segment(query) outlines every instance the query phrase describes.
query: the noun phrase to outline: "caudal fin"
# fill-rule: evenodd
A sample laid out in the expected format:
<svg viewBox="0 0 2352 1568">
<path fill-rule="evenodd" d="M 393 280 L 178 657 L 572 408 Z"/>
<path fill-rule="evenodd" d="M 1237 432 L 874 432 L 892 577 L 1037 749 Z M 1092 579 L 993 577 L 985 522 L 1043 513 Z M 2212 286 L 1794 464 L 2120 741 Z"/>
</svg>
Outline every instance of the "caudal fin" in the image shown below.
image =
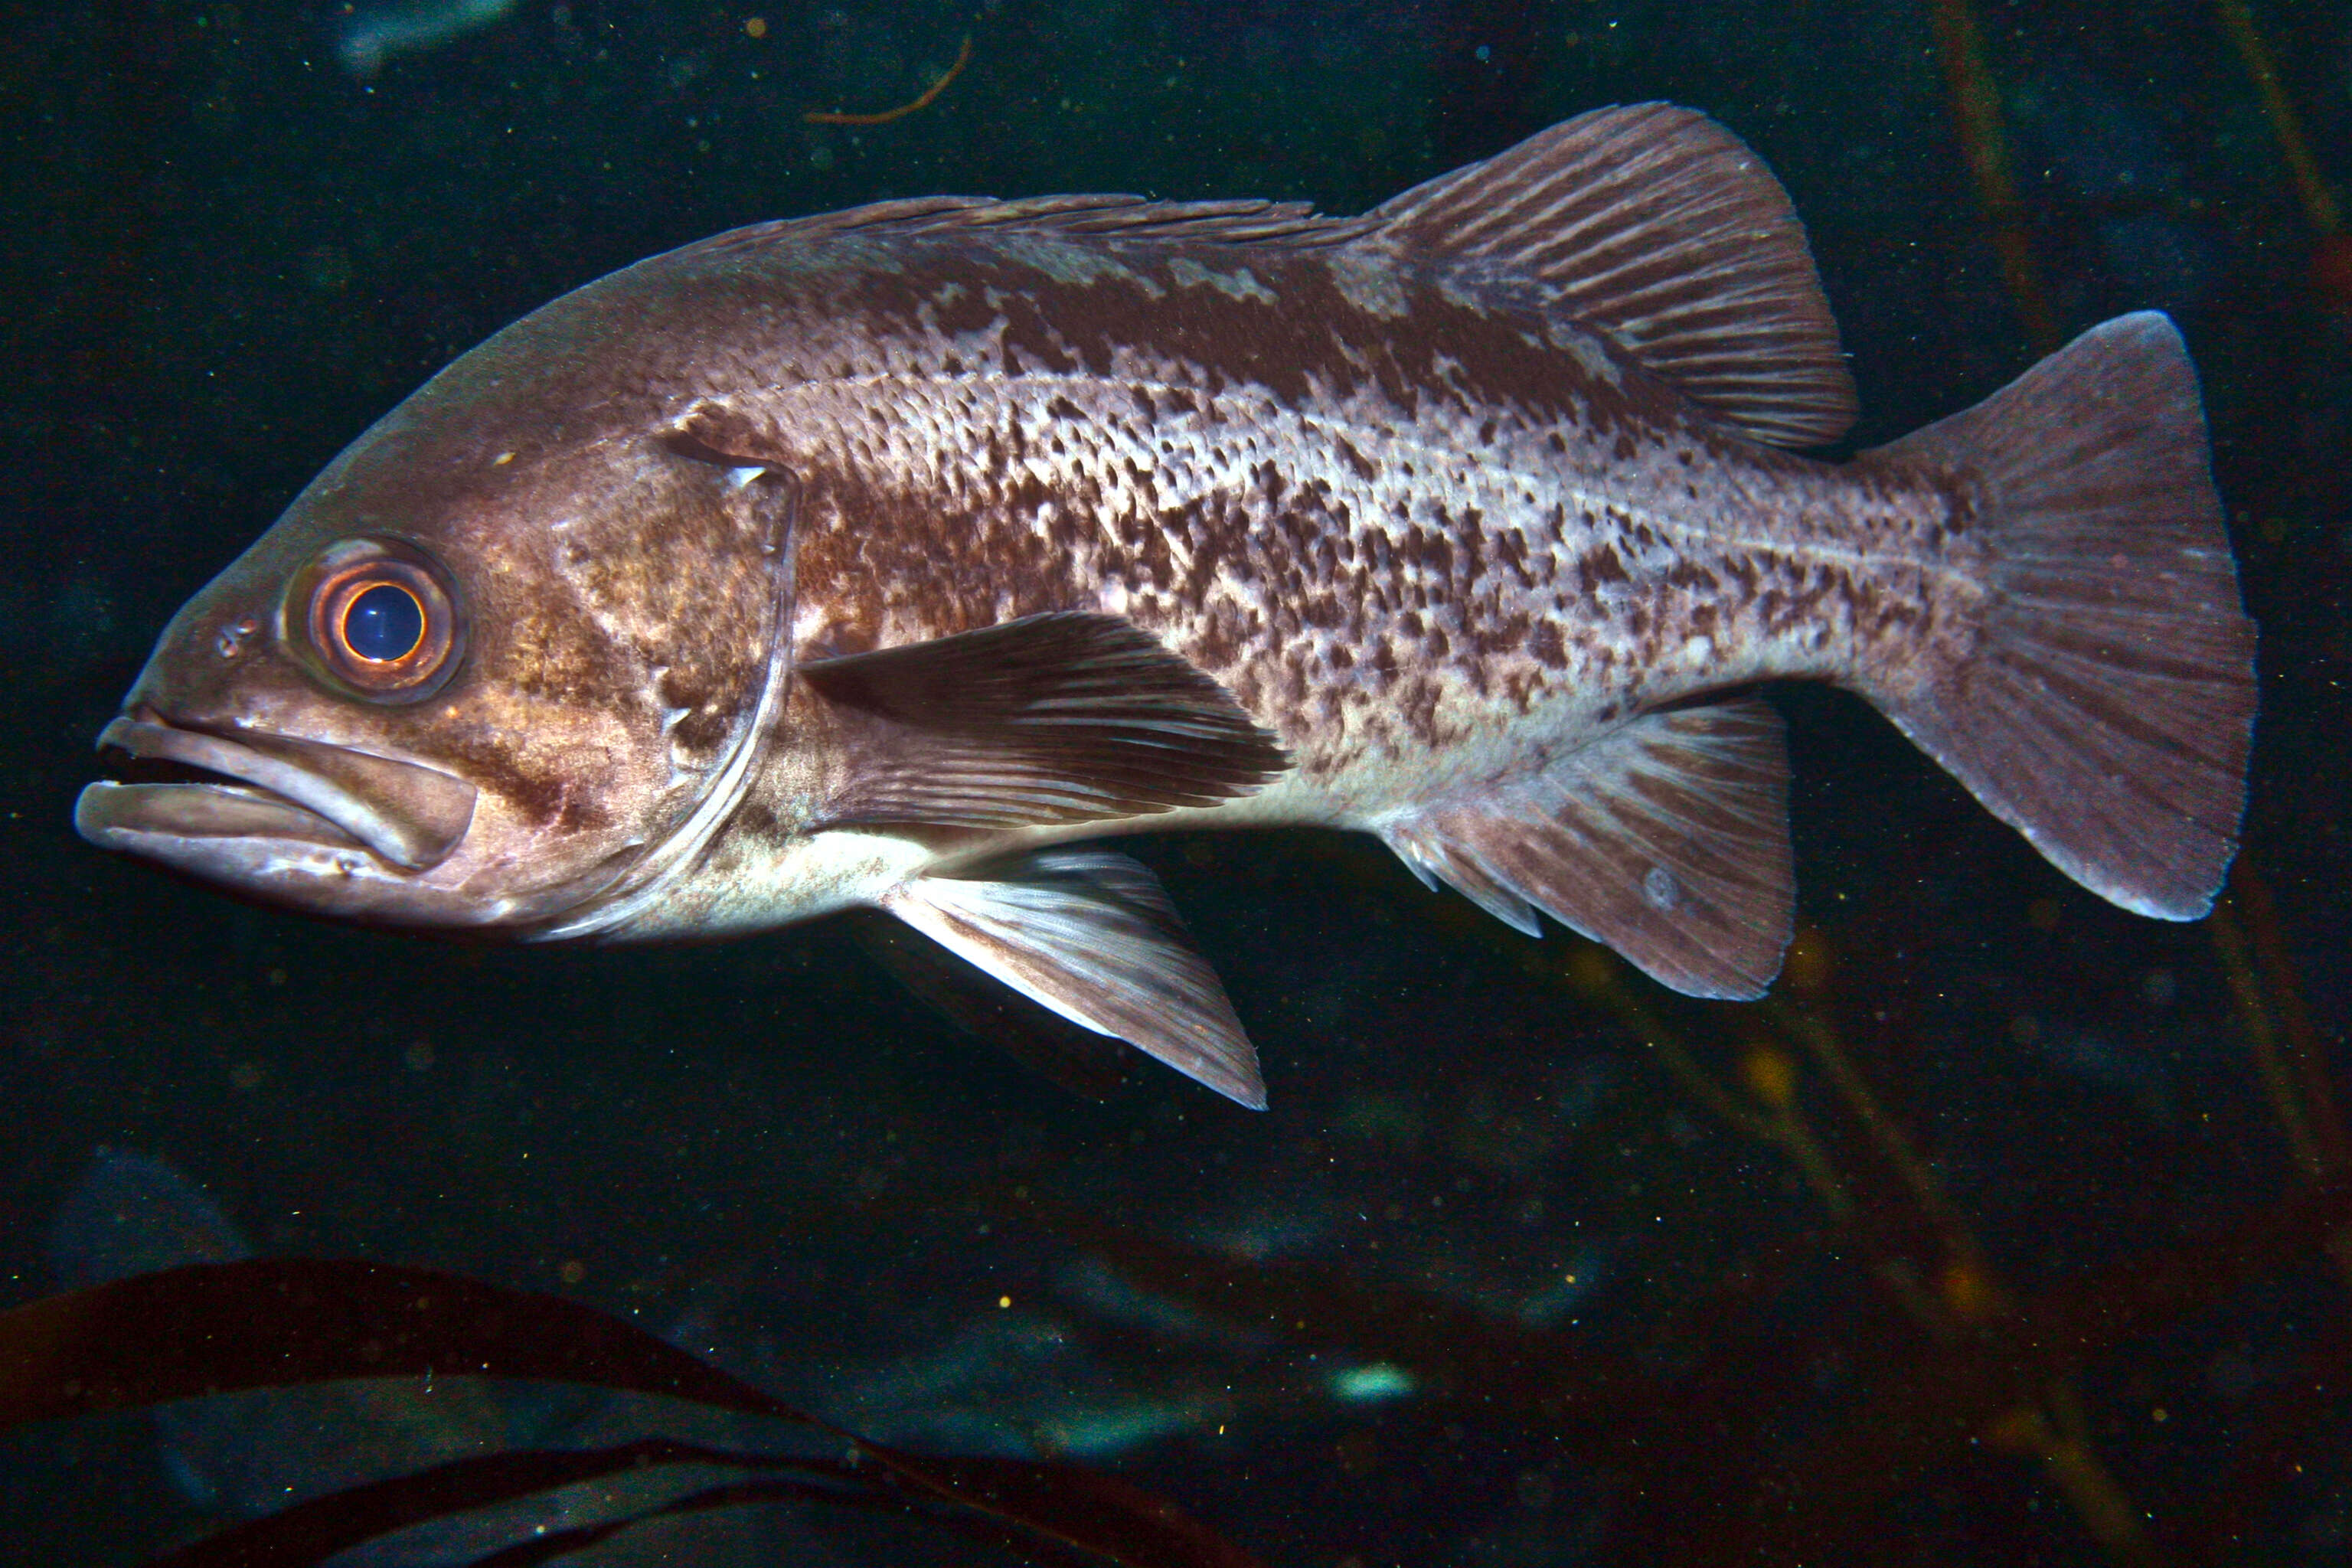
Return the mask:
<svg viewBox="0 0 2352 1568">
<path fill-rule="evenodd" d="M 2183 921 L 2207 913 L 2235 849 L 2256 699 L 2253 626 L 2242 613 L 2233 560 L 2208 464 L 2207 437 L 2196 378 L 2179 333 L 2160 311 L 2117 317 L 2089 331 L 1979 405 L 1864 456 L 1864 464 L 1938 471 L 1976 490 L 1980 536 L 1992 554 L 1972 653 L 1951 668 L 1902 693 L 1875 693 L 1895 723 L 2068 876 L 2126 910 Z"/>
</svg>

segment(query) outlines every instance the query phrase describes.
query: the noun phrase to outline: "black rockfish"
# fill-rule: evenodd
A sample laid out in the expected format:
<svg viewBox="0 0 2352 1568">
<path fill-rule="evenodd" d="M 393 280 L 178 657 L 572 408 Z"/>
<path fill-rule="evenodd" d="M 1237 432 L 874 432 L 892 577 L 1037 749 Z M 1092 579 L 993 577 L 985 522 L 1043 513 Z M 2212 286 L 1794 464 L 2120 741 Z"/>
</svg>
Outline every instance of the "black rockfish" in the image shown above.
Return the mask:
<svg viewBox="0 0 2352 1568">
<path fill-rule="evenodd" d="M 1748 689 L 1769 678 L 1822 679 L 1861 692 L 2071 878 L 2126 909 L 2173 920 L 2205 912 L 2232 853 L 2254 706 L 2252 642 L 2210 478 L 2195 374 L 2168 319 L 2142 312 L 2097 326 L 1978 407 L 1838 467 L 1791 455 L 1848 428 L 1853 394 L 1801 232 L 1782 190 L 1735 137 L 1692 111 L 1652 104 L 1592 112 L 1350 219 L 1259 202 L 914 199 L 738 230 L 646 261 L 555 300 L 457 360 L 360 438 L 173 621 L 101 744 L 147 761 L 150 782 L 92 784 L 76 812 L 85 837 L 276 901 L 375 922 L 624 940 L 755 931 L 853 906 L 877 906 L 1072 1020 L 1136 1045 L 1246 1105 L 1264 1102 L 1253 1049 L 1156 881 L 1134 861 L 1073 842 L 1139 828 L 1315 824 L 1377 832 L 1413 868 L 1531 934 L 1544 912 L 1690 994 L 1756 996 L 1776 972 L 1793 918 L 1780 724 Z"/>
</svg>

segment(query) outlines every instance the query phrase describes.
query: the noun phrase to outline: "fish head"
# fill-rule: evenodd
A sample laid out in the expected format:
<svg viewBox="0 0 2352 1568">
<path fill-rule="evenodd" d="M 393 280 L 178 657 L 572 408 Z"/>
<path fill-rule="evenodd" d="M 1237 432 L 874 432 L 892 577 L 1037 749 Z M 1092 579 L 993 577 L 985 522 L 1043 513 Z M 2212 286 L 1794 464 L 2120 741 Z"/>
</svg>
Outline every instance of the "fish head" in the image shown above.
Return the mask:
<svg viewBox="0 0 2352 1568">
<path fill-rule="evenodd" d="M 663 438 L 657 391 L 582 384 L 593 355 L 561 351 L 583 335 L 575 330 L 478 348 L 389 415 L 311 483 L 273 527 L 178 612 L 100 744 L 116 776 L 86 788 L 75 815 L 84 837 L 272 904 L 394 926 L 531 928 L 571 918 L 655 875 L 739 784 L 761 742 L 760 712 L 780 684 L 778 645 L 790 574 L 787 489 L 761 471 L 717 465 Z"/>
</svg>

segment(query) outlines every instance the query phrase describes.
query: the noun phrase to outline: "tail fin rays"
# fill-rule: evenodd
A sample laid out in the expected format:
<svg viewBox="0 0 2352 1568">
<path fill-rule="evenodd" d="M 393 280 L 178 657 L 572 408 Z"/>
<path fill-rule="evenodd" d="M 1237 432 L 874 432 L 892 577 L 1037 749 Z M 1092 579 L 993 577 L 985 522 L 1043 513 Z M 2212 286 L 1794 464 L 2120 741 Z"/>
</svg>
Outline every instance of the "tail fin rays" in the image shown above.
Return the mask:
<svg viewBox="0 0 2352 1568">
<path fill-rule="evenodd" d="M 2253 626 L 2242 612 L 2232 556 L 2207 460 L 2206 431 L 2194 372 L 2177 330 L 2160 311 L 2123 316 L 2094 328 L 1980 405 L 1863 457 L 1862 463 L 1969 475 L 1980 489 L 1992 564 L 1973 655 L 1916 690 L 1873 694 L 1896 724 L 2072 879 L 2125 909 L 2172 921 L 2200 918 L 2209 910 L 2235 849 L 2256 700 Z"/>
</svg>

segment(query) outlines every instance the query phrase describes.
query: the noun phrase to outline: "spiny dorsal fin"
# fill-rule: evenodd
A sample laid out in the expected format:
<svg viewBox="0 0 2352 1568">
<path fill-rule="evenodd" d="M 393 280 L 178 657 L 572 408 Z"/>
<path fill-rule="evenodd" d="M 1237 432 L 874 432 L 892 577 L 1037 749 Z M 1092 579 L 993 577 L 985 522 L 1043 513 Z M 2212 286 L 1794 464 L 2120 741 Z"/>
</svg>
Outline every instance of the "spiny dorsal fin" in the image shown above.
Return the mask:
<svg viewBox="0 0 2352 1568">
<path fill-rule="evenodd" d="M 1854 392 L 1801 227 L 1785 192 L 1751 150 L 1721 126 L 1691 110 L 1654 103 L 1597 110 L 1548 130 L 1493 158 L 1423 183 L 1373 210 L 1382 226 L 1371 243 L 1409 254 L 1480 261 L 1505 274 L 1548 285 L 1555 307 L 1606 335 L 1643 365 L 1748 435 L 1779 446 L 1801 447 L 1833 441 L 1849 427 L 1857 411 Z"/>
<path fill-rule="evenodd" d="M 1255 1055 L 1212 966 L 1193 948 L 1173 907 L 1152 873 L 1126 856 L 1065 847 L 996 862 L 954 876 L 918 876 L 885 895 L 881 907 L 1005 984 L 1088 1029 L 1126 1041 L 1247 1108 L 1263 1110 L 1266 1100 Z"/>
<path fill-rule="evenodd" d="M 1283 751 L 1214 680 L 1123 619 L 1055 612 L 916 644 L 800 664 L 796 673 L 836 709 L 849 777 L 825 810 L 827 825 L 894 824 L 993 827 L 1097 820 L 1210 804 L 1251 793 L 1288 765 Z"/>
<path fill-rule="evenodd" d="M 698 251 L 741 250 L 845 237 L 886 238 L 963 234 L 1021 234 L 1123 240 L 1178 240 L 1215 244 L 1277 244 L 1297 247 L 1336 246 L 1360 237 L 1376 226 L 1369 217 L 1335 217 L 1317 213 L 1309 203 L 1247 199 L 1160 201 L 1123 194 L 1052 195 L 1010 200 L 983 197 L 932 196 L 887 201 L 839 211 L 755 225 L 714 237 L 689 248 Z"/>
<path fill-rule="evenodd" d="M 1761 994 L 1776 973 L 1793 927 L 1793 894 L 1786 805 L 1788 773 L 1779 718 L 1759 700 L 1746 699 L 1646 715 L 1535 774 L 1427 810 L 1386 828 L 1382 837 L 1420 875 L 1434 875 L 1509 924 L 1537 935 L 1534 909 L 1612 948 L 1658 981 L 1689 995 L 1748 999 Z"/>
</svg>

